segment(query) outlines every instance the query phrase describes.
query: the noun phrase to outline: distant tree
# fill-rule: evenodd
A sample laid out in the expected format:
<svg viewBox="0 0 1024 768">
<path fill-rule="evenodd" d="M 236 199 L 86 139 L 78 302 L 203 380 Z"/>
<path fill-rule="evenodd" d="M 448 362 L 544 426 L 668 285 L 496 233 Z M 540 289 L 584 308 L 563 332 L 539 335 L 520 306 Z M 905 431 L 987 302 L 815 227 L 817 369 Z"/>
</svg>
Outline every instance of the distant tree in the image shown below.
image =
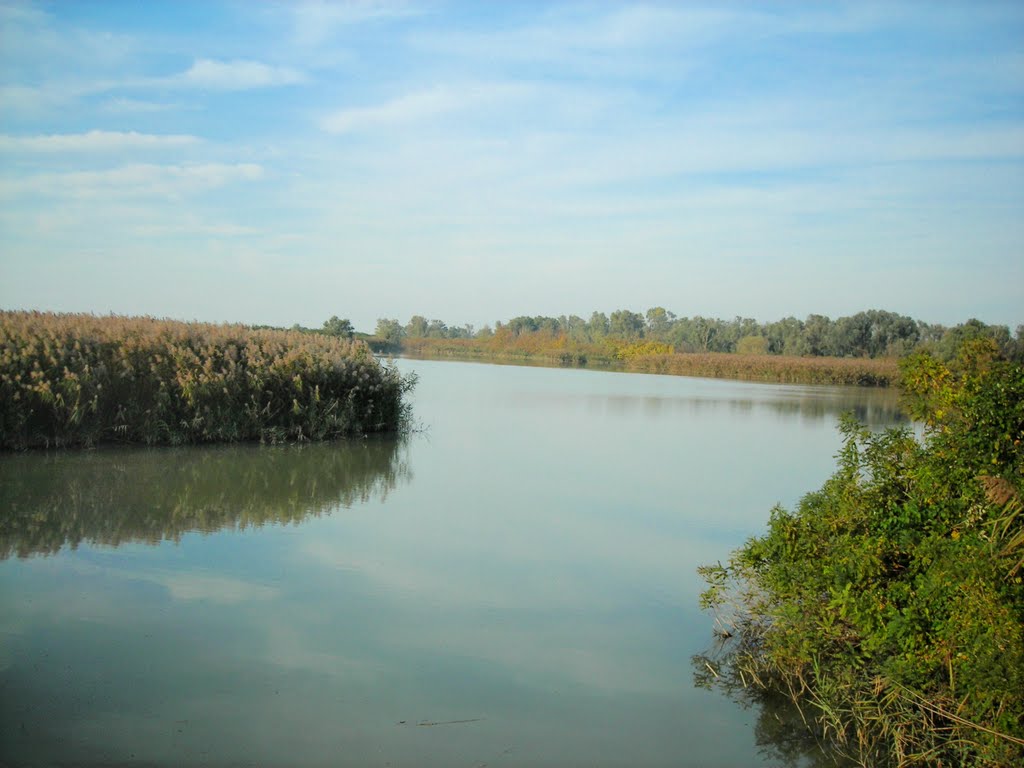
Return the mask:
<svg viewBox="0 0 1024 768">
<path fill-rule="evenodd" d="M 432 319 L 429 324 L 426 335 L 431 338 L 448 338 L 449 334 L 447 326 L 443 321 L 436 319 Z"/>
<path fill-rule="evenodd" d="M 594 311 L 589 321 L 587 330 L 592 341 L 598 341 L 606 337 L 609 331 L 609 321 L 607 316 L 603 313 Z"/>
<path fill-rule="evenodd" d="M 696 316 L 693 320 L 692 325 L 696 347 L 700 350 L 706 352 L 712 350 L 712 343 L 718 330 L 718 321 L 712 318 L 705 318 L 701 316 Z"/>
<path fill-rule="evenodd" d="M 553 317 L 543 316 L 538 316 L 534 318 L 538 330 L 552 336 L 558 335 L 562 329 L 562 325 L 559 319 Z"/>
<path fill-rule="evenodd" d="M 635 340 L 643 337 L 645 328 L 645 318 L 637 313 L 627 310 L 617 310 L 611 314 L 609 321 L 609 334 L 618 338 L 629 340 Z"/>
<path fill-rule="evenodd" d="M 965 342 L 981 339 L 992 339 L 1002 354 L 1012 354 L 1015 346 L 1011 339 L 1008 326 L 1002 325 L 988 325 L 979 320 L 972 318 L 966 322 L 946 330 L 942 338 L 937 345 L 937 353 L 944 360 L 952 360 Z"/>
<path fill-rule="evenodd" d="M 572 315 L 562 319 L 563 327 L 571 340 L 577 342 L 584 342 L 588 340 L 587 323 L 583 318 L 576 315 Z"/>
<path fill-rule="evenodd" d="M 398 347 L 405 333 L 403 328 L 397 319 L 380 318 L 377 322 L 375 333 L 377 337 L 385 342 L 390 347 Z"/>
<path fill-rule="evenodd" d="M 538 326 L 535 318 L 528 316 L 517 316 L 508 321 L 507 326 L 512 336 L 517 337 L 521 335 L 532 333 L 538 330 Z"/>
<path fill-rule="evenodd" d="M 646 324 L 647 336 L 655 339 L 664 341 L 669 330 L 675 318 L 674 313 L 668 311 L 664 308 L 659 306 L 648 309 L 646 313 Z"/>
<path fill-rule="evenodd" d="M 425 317 L 418 315 L 413 315 L 405 327 L 406 335 L 411 338 L 423 338 L 427 336 L 429 324 Z"/>
<path fill-rule="evenodd" d="M 767 325 L 766 334 L 769 345 L 769 352 L 773 354 L 800 355 L 807 354 L 808 351 L 804 336 L 804 323 L 795 317 L 787 317 Z"/>
<path fill-rule="evenodd" d="M 716 338 L 715 349 L 722 352 L 731 352 L 738 351 L 737 346 L 740 340 L 747 336 L 762 336 L 759 324 L 753 319 L 736 316 L 732 321 L 723 322 Z"/>
<path fill-rule="evenodd" d="M 834 338 L 835 338 L 836 354 L 842 356 L 868 356 L 871 343 L 871 321 L 866 312 L 861 312 L 851 316 L 839 318 L 836 322 Z"/>
<path fill-rule="evenodd" d="M 322 332 L 328 335 L 350 338 L 353 336 L 353 327 L 351 323 L 348 319 L 339 319 L 336 315 L 324 322 Z"/>
</svg>

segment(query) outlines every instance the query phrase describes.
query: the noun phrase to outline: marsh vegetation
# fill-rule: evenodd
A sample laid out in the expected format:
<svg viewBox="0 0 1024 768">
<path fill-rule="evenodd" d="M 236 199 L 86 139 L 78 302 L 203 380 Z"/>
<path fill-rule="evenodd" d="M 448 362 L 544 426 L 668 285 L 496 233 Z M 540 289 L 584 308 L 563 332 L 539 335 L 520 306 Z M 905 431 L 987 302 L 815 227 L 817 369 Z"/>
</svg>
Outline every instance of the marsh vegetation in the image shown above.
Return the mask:
<svg viewBox="0 0 1024 768">
<path fill-rule="evenodd" d="M 30 312 L 2 312 L 0 324 L 0 448 L 13 449 L 53 446 L 93 445 L 110 442 L 177 445 L 213 442 L 318 440 L 399 430 L 407 413 L 403 400 L 414 382 L 376 360 L 365 343 L 334 336 L 142 318 Z"/>
</svg>

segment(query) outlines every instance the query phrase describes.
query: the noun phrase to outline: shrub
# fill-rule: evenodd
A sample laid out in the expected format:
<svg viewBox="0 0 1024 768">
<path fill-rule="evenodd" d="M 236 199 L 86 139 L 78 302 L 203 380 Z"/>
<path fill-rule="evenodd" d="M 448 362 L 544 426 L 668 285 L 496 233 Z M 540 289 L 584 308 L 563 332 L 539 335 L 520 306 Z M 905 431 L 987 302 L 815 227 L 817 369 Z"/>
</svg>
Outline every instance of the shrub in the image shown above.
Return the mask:
<svg viewBox="0 0 1024 768">
<path fill-rule="evenodd" d="M 786 693 L 813 717 L 823 736 L 864 764 L 1024 765 L 1024 586 L 1021 578 L 1024 519 L 1021 514 L 1021 487 L 1024 476 L 1024 368 L 999 359 L 992 344 L 967 346 L 956 363 L 947 365 L 923 353 L 903 362 L 903 388 L 912 414 L 927 425 L 923 444 L 900 429 L 873 435 L 849 419 L 841 425 L 844 441 L 836 472 L 819 491 L 806 495 L 795 511 L 773 510 L 766 535 L 749 540 L 728 562 L 700 569 L 709 587 L 702 597 L 704 607 L 715 610 L 736 642 L 730 662 L 744 680 Z"/>
</svg>

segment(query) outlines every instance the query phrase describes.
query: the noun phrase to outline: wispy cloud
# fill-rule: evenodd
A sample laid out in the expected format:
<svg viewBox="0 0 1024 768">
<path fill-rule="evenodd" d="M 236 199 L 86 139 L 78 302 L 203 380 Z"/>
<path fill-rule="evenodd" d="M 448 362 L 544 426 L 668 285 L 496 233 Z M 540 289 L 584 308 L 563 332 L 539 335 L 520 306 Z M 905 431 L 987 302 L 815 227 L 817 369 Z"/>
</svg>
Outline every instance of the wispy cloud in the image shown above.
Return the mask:
<svg viewBox="0 0 1024 768">
<path fill-rule="evenodd" d="M 27 136 L 0 135 L 0 152 L 30 152 L 45 153 L 68 152 L 121 152 L 133 150 L 159 149 L 192 145 L 199 142 L 199 138 L 191 135 L 163 135 L 134 132 L 110 131 L 93 130 L 85 133 L 75 134 L 54 134 Z"/>
<path fill-rule="evenodd" d="M 425 5 L 406 2 L 390 2 L 386 0 L 349 0 L 345 2 L 324 2 L 320 1 L 295 3 L 290 8 L 296 41 L 303 45 L 318 45 L 330 38 L 336 30 L 356 24 L 418 16 L 424 13 Z"/>
<path fill-rule="evenodd" d="M 16 115 L 27 115 L 32 116 L 49 111 L 73 101 L 81 96 L 85 91 L 81 88 L 65 84 L 57 85 L 50 84 L 41 86 L 25 85 L 10 85 L 0 86 L 0 111 L 6 120 Z"/>
<path fill-rule="evenodd" d="M 372 106 L 341 109 L 328 115 L 321 120 L 321 128 L 330 133 L 350 133 L 414 123 L 450 113 L 482 108 L 495 103 L 507 103 L 510 98 L 520 97 L 531 91 L 527 85 L 519 83 L 492 83 L 490 84 L 441 85 L 411 92 L 391 100 Z"/>
<path fill-rule="evenodd" d="M 411 37 L 412 47 L 427 53 L 471 60 L 484 67 L 500 62 L 530 66 L 558 66 L 561 74 L 601 77 L 616 74 L 635 74 L 641 70 L 653 75 L 678 77 L 686 70 L 682 63 L 692 46 L 706 46 L 731 30 L 738 21 L 738 13 L 727 9 L 688 7 L 636 6 L 615 7 L 604 13 L 583 12 L 578 8 L 567 7 L 550 10 L 532 22 L 521 26 L 482 30 L 447 29 L 422 31 Z"/>
<path fill-rule="evenodd" d="M 204 58 L 196 60 L 188 70 L 167 80 L 167 84 L 216 90 L 245 90 L 270 87 L 292 85 L 304 82 L 307 78 L 303 73 L 293 68 L 276 66 L 253 60 L 234 60 L 224 61 Z"/>
<path fill-rule="evenodd" d="M 102 104 L 101 109 L 106 112 L 116 114 L 142 114 L 166 112 L 189 109 L 188 105 L 175 102 L 166 102 L 129 98 L 112 98 Z"/>
<path fill-rule="evenodd" d="M 249 163 L 227 164 L 222 162 L 188 165 L 132 164 L 105 170 L 39 174 L 21 178 L 0 181 L 0 198 L 12 199 L 27 195 L 64 198 L 116 197 L 120 196 L 170 198 L 203 191 L 238 182 L 250 182 L 262 178 L 264 172 L 261 165 Z"/>
</svg>

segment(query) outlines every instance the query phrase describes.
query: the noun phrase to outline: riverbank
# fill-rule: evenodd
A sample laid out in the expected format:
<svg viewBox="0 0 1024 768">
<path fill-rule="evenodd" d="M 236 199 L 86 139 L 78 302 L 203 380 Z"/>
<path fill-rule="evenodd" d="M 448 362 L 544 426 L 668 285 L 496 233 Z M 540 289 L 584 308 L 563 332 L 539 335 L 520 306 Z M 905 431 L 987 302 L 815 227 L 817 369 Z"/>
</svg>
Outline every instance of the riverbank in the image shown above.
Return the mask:
<svg viewBox="0 0 1024 768">
<path fill-rule="evenodd" d="M 18 450 L 37 447 L 89 446 L 101 443 L 183 444 L 252 441 L 273 442 L 329 439 L 399 430 L 408 412 L 403 397 L 413 385 L 393 368 L 379 363 L 364 342 L 278 330 L 256 330 L 240 325 L 219 325 L 130 317 L 0 311 L 0 448 Z"/>
<path fill-rule="evenodd" d="M 791 384 L 845 385 L 879 387 L 894 386 L 898 380 L 899 367 L 896 358 L 860 358 L 806 357 L 728 353 L 675 353 L 664 345 L 649 343 L 591 345 L 562 343 L 550 346 L 539 346 L 533 343 L 497 345 L 471 339 L 408 338 L 402 341 L 399 348 L 389 350 L 412 358 L 511 363 L 560 367 L 574 367 Z M 375 344 L 376 349 L 388 351 L 383 345 Z"/>
<path fill-rule="evenodd" d="M 907 431 L 874 433 L 849 420 L 842 425 L 844 441 L 835 474 L 817 491 L 806 495 L 793 512 L 776 506 L 764 535 L 749 540 L 726 562 L 699 569 L 708 586 L 701 603 L 719 617 L 718 634 L 730 644 L 720 663 L 705 662 L 726 694 L 751 684 L 790 696 L 825 744 L 864 765 L 1019 765 L 1024 759 L 1024 540 L 1021 471 L 1024 461 L 1024 367 L 1001 359 L 990 340 L 966 344 L 957 360 L 948 365 L 921 353 L 904 362 L 901 386 L 910 415 L 927 426 L 922 444 Z"/>
</svg>

